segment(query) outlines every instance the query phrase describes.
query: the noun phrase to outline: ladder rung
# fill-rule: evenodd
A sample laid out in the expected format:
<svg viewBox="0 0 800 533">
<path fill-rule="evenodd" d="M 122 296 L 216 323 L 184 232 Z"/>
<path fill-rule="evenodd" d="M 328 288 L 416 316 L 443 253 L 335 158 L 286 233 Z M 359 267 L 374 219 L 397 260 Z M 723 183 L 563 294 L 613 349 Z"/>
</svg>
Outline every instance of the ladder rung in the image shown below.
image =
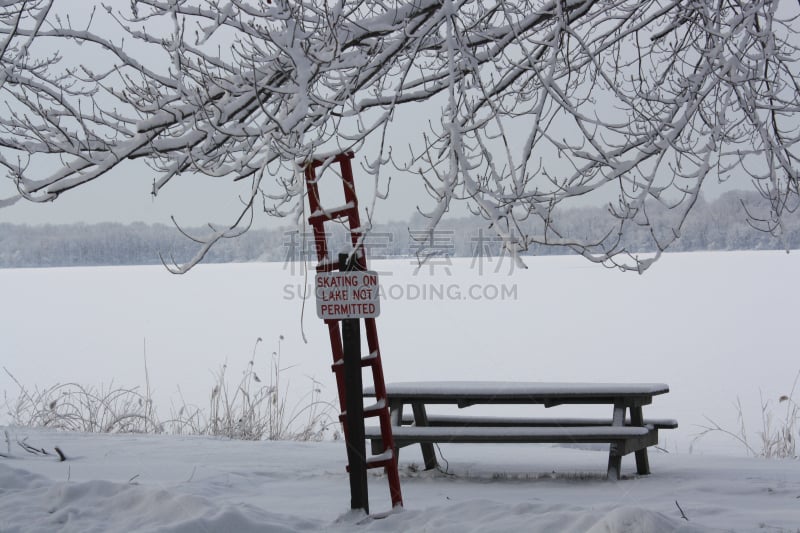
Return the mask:
<svg viewBox="0 0 800 533">
<path fill-rule="evenodd" d="M 329 271 L 338 268 L 339 263 L 338 259 L 334 259 L 327 257 L 319 260 L 316 267 L 316 271 Z"/>
<path fill-rule="evenodd" d="M 372 468 L 385 467 L 390 464 L 393 458 L 393 449 L 387 449 L 382 453 L 378 455 L 372 456 L 367 458 L 367 468 Z"/>
<path fill-rule="evenodd" d="M 322 259 L 318 260 L 316 267 L 316 272 L 329 272 L 338 269 L 339 265 L 338 259 L 334 260 L 326 256 Z M 358 251 L 356 255 L 356 259 L 362 262 L 364 258 L 363 251 Z"/>
<path fill-rule="evenodd" d="M 371 405 L 364 406 L 364 418 L 369 418 L 375 416 L 381 416 L 386 409 L 386 400 L 379 400 Z M 339 415 L 339 420 L 343 425 L 347 420 L 347 411 L 342 411 Z"/>
<path fill-rule="evenodd" d="M 377 350 L 368 355 L 361 358 L 361 364 L 362 368 L 374 365 L 377 361 Z M 344 359 L 340 359 L 331 365 L 332 372 L 342 371 L 344 367 Z"/>
<path fill-rule="evenodd" d="M 367 469 L 380 468 L 384 468 L 391 465 L 392 460 L 393 456 L 393 451 L 389 449 L 378 455 L 372 456 L 367 458 L 366 465 Z M 348 473 L 350 469 L 348 464 L 345 469 Z"/>
<path fill-rule="evenodd" d="M 364 407 L 364 417 L 376 416 L 380 415 L 382 411 L 386 409 L 386 399 L 380 399 L 375 403 L 371 405 Z"/>
<path fill-rule="evenodd" d="M 385 399 L 381 399 L 375 403 L 364 407 L 363 412 L 364 418 L 372 417 L 381 415 L 383 411 L 387 409 L 386 403 Z M 342 411 L 339 416 L 340 423 L 346 423 L 347 411 Z"/>
<path fill-rule="evenodd" d="M 316 221 L 320 220 L 324 221 L 335 220 L 344 216 L 351 216 L 351 215 L 355 208 L 354 202 L 348 202 L 347 204 L 333 209 L 323 209 L 321 208 L 310 215 L 308 220 L 310 224 L 314 225 Z"/>
<path fill-rule="evenodd" d="M 376 358 L 366 357 L 361 359 L 361 364 L 362 368 L 364 367 L 373 366 L 377 360 Z"/>
</svg>

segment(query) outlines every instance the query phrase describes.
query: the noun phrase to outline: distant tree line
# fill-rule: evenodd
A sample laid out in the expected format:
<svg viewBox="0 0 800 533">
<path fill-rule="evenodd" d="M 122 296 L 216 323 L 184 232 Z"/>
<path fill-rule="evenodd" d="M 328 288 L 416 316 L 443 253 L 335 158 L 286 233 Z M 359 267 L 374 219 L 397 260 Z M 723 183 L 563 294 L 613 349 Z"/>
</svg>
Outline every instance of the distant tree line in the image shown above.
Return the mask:
<svg viewBox="0 0 800 533">
<path fill-rule="evenodd" d="M 144 265 L 186 261 L 195 254 L 198 245 L 171 226 L 139 223 L 125 225 L 116 223 L 53 225 L 24 225 L 0 223 L 0 268 L 120 265 Z M 757 193 L 748 194 L 739 191 L 724 194 L 710 203 L 701 199 L 684 224 L 679 240 L 670 247 L 670 251 L 785 249 L 800 249 L 800 212 L 786 217 L 780 239 L 758 228 L 760 213 L 769 213 L 769 207 Z M 371 258 L 443 256 L 494 257 L 510 253 L 502 249 L 502 240 L 480 219 L 473 217 L 444 219 L 434 232 L 424 232 L 425 220 L 419 215 L 409 221 L 375 225 L 365 240 Z M 206 263 L 298 261 L 316 262 L 312 230 L 284 227 L 276 229 L 253 229 L 238 238 L 221 241 L 211 249 L 205 259 Z M 607 216 L 607 207 L 580 207 L 562 213 L 562 229 L 566 227 L 570 237 L 585 240 L 615 238 L 597 233 L 597 228 L 607 227 L 595 222 Z M 651 226 L 624 235 L 628 248 L 646 252 L 652 251 Z M 534 245 L 520 255 L 547 255 L 571 253 L 568 249 L 556 246 Z M 330 236 L 333 249 L 345 250 L 348 235 L 340 228 Z M 677 216 L 667 208 L 660 212 L 648 213 L 650 219 Z M 520 230 L 546 232 L 540 221 L 538 227 L 532 223 Z M 188 234 L 202 234 L 203 229 L 187 229 Z M 655 227 L 669 227 L 668 223 Z"/>
</svg>

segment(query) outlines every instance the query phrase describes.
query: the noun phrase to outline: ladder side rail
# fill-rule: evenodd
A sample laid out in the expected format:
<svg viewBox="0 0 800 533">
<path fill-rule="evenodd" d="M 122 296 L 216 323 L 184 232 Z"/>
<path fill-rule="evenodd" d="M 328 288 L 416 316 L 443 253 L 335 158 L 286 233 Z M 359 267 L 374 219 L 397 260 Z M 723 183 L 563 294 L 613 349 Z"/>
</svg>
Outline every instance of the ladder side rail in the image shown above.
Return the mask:
<svg viewBox="0 0 800 533">
<path fill-rule="evenodd" d="M 345 202 L 352 207 L 348 215 L 348 224 L 350 232 L 351 245 L 355 255 L 356 268 L 362 270 L 366 270 L 367 266 L 366 255 L 362 240 L 363 230 L 361 227 L 360 216 L 358 210 L 358 201 L 355 189 L 351 158 L 354 156 L 350 152 L 348 156 L 340 159 Z"/>
<path fill-rule="evenodd" d="M 370 354 L 375 354 L 375 364 L 373 365 L 375 396 L 379 399 L 385 399 L 387 395 L 385 386 L 385 382 L 382 367 L 381 353 L 378 339 L 376 322 L 374 318 L 364 318 L 368 348 Z"/>
<path fill-rule="evenodd" d="M 305 176 L 308 194 L 310 214 L 308 221 L 312 227 L 316 252 L 318 261 L 317 271 L 326 270 L 331 270 L 324 267 L 330 263 L 327 242 L 327 237 L 324 227 L 324 220 L 313 216 L 317 212 L 321 209 L 316 173 L 314 165 L 308 165 L 305 169 Z"/>
</svg>

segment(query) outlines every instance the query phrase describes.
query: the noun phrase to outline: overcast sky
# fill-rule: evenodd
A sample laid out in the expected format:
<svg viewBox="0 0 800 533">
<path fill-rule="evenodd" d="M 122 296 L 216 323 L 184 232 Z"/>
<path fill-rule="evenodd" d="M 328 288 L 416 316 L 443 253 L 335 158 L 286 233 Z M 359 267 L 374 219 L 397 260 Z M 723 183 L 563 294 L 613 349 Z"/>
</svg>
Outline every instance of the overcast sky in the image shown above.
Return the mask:
<svg viewBox="0 0 800 533">
<path fill-rule="evenodd" d="M 241 207 L 239 195 L 247 192 L 247 183 L 236 184 L 226 179 L 214 179 L 199 175 L 183 175 L 172 181 L 154 198 L 151 193 L 153 180 L 158 175 L 140 161 L 127 163 L 108 175 L 63 194 L 55 202 L 35 203 L 21 200 L 12 206 L 0 209 L 0 221 L 21 224 L 56 224 L 113 222 L 128 223 L 136 221 L 170 224 L 172 215 L 180 225 L 197 226 L 211 222 L 228 225 L 234 221 Z M 395 173 L 391 181 L 389 199 L 375 199 L 374 222 L 407 221 L 414 215 L 418 207 L 424 209 L 433 203 L 424 190 L 420 178 L 412 175 Z M 354 164 L 354 173 L 363 215 L 365 208 L 372 212 L 373 178 L 359 170 L 357 158 Z M 726 190 L 750 188 L 746 180 L 734 181 L 723 186 L 715 185 L 710 179 L 704 186 L 706 197 L 711 199 Z M 295 221 L 268 216 L 257 208 L 253 227 L 273 227 L 293 225 Z M 329 200 L 328 206 L 333 207 L 342 203 L 342 194 L 337 183 L 335 189 L 327 188 L 322 190 Z M 468 214 L 465 203 L 459 202 L 453 208 L 453 215 L 460 216 Z M 0 189 L 0 197 L 7 197 L 14 191 L 7 180 Z"/>
<path fill-rule="evenodd" d="M 39 204 L 21 200 L 14 205 L 0 210 L 0 221 L 22 224 L 54 224 L 112 222 L 128 223 L 136 221 L 171 224 L 171 215 L 182 225 L 197 226 L 208 222 L 232 223 L 241 207 L 238 195 L 247 191 L 247 184 L 235 184 L 228 180 L 214 180 L 201 175 L 184 175 L 171 182 L 154 198 L 151 194 L 152 183 L 156 173 L 139 162 L 133 162 L 104 177 L 65 193 L 53 202 Z M 407 220 L 413 215 L 418 204 L 425 205 L 427 197 L 418 180 L 411 181 L 407 175 L 404 179 L 392 179 L 389 200 L 376 200 L 375 221 Z M 359 173 L 356 165 L 354 169 L 362 211 L 371 205 L 373 185 L 371 176 Z M 255 227 L 270 227 L 293 224 L 293 221 L 271 217 L 262 212 L 256 212 Z M 330 195 L 330 207 L 341 204 L 339 190 Z M 4 187 L 0 196 L 9 196 L 13 188 Z"/>
</svg>

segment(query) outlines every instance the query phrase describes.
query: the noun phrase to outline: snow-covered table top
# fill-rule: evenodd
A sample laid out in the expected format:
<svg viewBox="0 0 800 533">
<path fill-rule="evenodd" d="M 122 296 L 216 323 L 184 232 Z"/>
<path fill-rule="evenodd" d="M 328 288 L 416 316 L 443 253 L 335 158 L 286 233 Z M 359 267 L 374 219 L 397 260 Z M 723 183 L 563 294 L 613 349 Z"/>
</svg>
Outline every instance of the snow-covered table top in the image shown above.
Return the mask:
<svg viewBox="0 0 800 533">
<path fill-rule="evenodd" d="M 386 387 L 389 400 L 429 403 L 453 403 L 467 401 L 471 403 L 549 403 L 555 401 L 559 403 L 573 401 L 577 403 L 610 403 L 616 398 L 647 398 L 669 392 L 669 385 L 658 383 L 578 383 L 532 382 L 476 381 L 427 381 L 425 382 L 406 382 L 388 383 Z M 374 397 L 374 389 L 368 386 L 365 390 L 365 395 Z"/>
</svg>

